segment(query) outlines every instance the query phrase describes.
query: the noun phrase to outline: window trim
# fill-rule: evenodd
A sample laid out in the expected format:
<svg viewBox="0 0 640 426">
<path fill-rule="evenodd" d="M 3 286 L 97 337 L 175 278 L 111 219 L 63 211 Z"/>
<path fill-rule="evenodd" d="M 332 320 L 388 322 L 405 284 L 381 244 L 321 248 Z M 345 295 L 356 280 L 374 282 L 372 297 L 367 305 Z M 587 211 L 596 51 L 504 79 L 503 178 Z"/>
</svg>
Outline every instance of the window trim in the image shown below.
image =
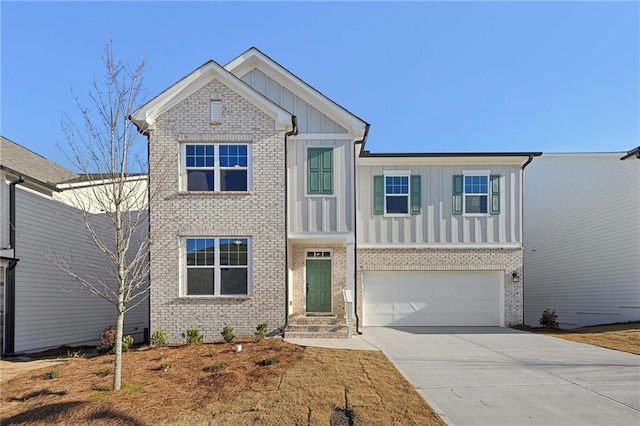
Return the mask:
<svg viewBox="0 0 640 426">
<path fill-rule="evenodd" d="M 305 189 L 304 191 L 305 197 L 313 198 L 318 197 L 337 197 L 336 190 L 335 191 L 336 184 L 335 161 L 335 156 L 336 146 L 308 145 L 306 147 L 304 165 L 305 163 L 304 175 L 304 179 Z M 309 186 L 309 151 L 312 149 L 322 149 L 331 150 L 331 163 L 332 183 L 331 192 L 325 192 L 311 193 Z"/>
<path fill-rule="evenodd" d="M 411 177 L 412 175 L 410 170 L 383 170 L 383 200 L 384 204 L 383 217 L 411 217 Z M 407 203 L 407 213 L 387 213 L 387 200 L 386 181 L 387 177 L 407 177 L 408 181 L 408 190 L 406 195 Z M 395 194 L 389 194 L 393 196 Z"/>
<path fill-rule="evenodd" d="M 200 141 L 196 142 L 192 141 L 185 142 L 180 142 L 180 179 L 179 192 L 183 193 L 214 194 L 246 194 L 252 192 L 252 144 L 248 142 L 213 142 L 209 141 L 205 142 Z M 234 168 L 220 166 L 219 146 L 247 146 L 247 167 L 239 167 L 239 170 L 246 170 L 247 174 L 247 189 L 244 191 L 226 191 L 220 190 L 220 178 L 222 170 L 233 170 Z M 191 167 L 187 168 L 186 161 L 186 145 L 201 146 L 214 146 L 214 167 Z M 214 176 L 214 189 L 211 191 L 192 191 L 188 190 L 188 170 L 213 170 Z"/>
<path fill-rule="evenodd" d="M 487 217 L 491 216 L 491 170 L 463 170 L 462 173 L 463 178 L 462 181 L 462 215 L 468 217 Z M 474 194 L 467 194 L 466 189 L 466 176 L 482 176 L 487 178 L 487 191 L 484 195 L 486 196 L 487 202 L 487 211 L 483 213 L 466 213 L 466 199 L 467 195 L 474 196 L 481 195 L 483 194 L 472 193 Z"/>
<path fill-rule="evenodd" d="M 253 278 L 253 260 L 252 237 L 244 235 L 242 236 L 201 236 L 197 236 L 183 236 L 180 240 L 180 259 L 179 266 L 180 270 L 179 279 L 180 283 L 179 288 L 179 296 L 182 298 L 195 299 L 245 299 L 253 297 Z M 247 239 L 247 263 L 246 267 L 247 273 L 247 294 L 224 295 L 220 294 L 221 284 L 221 269 L 230 267 L 236 269 L 246 269 L 241 267 L 242 265 L 220 265 L 220 239 Z M 214 239 L 214 265 L 209 266 L 187 265 L 187 241 L 194 239 Z M 214 269 L 214 290 L 213 294 L 201 295 L 190 295 L 187 293 L 188 287 L 188 268 L 199 269 Z"/>
</svg>

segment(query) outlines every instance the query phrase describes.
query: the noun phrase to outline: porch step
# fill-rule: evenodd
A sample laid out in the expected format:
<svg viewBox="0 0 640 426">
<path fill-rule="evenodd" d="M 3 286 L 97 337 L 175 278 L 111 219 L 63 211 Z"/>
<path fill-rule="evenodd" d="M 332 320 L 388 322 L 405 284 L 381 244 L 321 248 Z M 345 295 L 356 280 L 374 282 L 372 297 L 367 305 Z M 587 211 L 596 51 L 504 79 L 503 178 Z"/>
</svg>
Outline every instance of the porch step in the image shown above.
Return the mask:
<svg viewBox="0 0 640 426">
<path fill-rule="evenodd" d="M 285 340 L 287 338 L 347 338 L 347 334 L 346 330 L 344 331 L 331 332 L 323 331 L 319 332 L 303 331 L 285 331 L 284 336 Z"/>
<path fill-rule="evenodd" d="M 346 331 L 346 326 L 341 324 L 289 324 L 286 331 L 297 332 L 331 332 Z"/>
<path fill-rule="evenodd" d="M 300 316 L 291 317 L 289 320 L 289 325 L 336 325 L 339 323 L 338 319 L 336 315 L 331 315 L 321 316 L 317 315 L 309 316 L 300 315 Z"/>
</svg>

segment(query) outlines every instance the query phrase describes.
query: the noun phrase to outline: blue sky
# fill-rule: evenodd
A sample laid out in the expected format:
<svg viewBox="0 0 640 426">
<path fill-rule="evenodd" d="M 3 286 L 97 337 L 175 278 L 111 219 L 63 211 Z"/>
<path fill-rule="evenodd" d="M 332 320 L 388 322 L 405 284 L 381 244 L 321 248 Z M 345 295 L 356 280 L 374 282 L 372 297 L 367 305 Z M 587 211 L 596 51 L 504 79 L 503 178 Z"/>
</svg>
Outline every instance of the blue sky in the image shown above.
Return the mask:
<svg viewBox="0 0 640 426">
<path fill-rule="evenodd" d="M 542 151 L 549 152 L 626 151 L 640 144 L 640 2 L 348 2 L 234 2 L 1 2 L 1 28 L 1 134 L 61 164 L 68 165 L 55 143 L 66 143 L 60 124 L 61 111 L 76 111 L 71 89 L 85 98 L 93 73 L 101 74 L 101 52 L 111 37 L 117 57 L 135 63 L 143 56 L 149 65 L 145 78 L 146 99 L 150 99 L 210 58 L 223 65 L 254 45 L 321 92 L 373 125 L 366 148 L 374 152 Z"/>
</svg>

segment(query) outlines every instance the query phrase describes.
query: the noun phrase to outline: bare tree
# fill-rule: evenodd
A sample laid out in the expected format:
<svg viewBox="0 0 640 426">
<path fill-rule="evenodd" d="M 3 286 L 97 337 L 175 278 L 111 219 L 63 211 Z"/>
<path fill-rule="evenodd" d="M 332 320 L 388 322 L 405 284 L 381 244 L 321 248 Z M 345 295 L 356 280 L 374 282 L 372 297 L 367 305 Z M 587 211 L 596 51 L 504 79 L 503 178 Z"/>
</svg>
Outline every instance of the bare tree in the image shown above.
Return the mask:
<svg viewBox="0 0 640 426">
<path fill-rule="evenodd" d="M 56 254 L 49 257 L 57 266 L 77 280 L 81 287 L 113 304 L 117 311 L 113 390 L 121 389 L 122 357 L 122 341 L 125 314 L 145 299 L 148 291 L 149 255 L 148 214 L 147 206 L 148 194 L 146 175 L 148 171 L 146 142 L 128 118 L 139 105 L 145 64 L 143 60 L 135 67 L 114 59 L 112 43 L 105 47 L 103 58 L 105 75 L 103 79 L 94 78 L 90 90 L 90 108 L 85 108 L 79 98 L 75 97 L 80 114 L 75 120 L 70 114 L 63 114 L 62 125 L 67 137 L 67 149 L 63 149 L 85 183 L 82 189 L 71 189 L 64 192 L 71 194 L 72 202 L 93 243 L 106 258 L 108 267 L 97 273 L 89 275 L 81 273 L 68 258 Z"/>
</svg>

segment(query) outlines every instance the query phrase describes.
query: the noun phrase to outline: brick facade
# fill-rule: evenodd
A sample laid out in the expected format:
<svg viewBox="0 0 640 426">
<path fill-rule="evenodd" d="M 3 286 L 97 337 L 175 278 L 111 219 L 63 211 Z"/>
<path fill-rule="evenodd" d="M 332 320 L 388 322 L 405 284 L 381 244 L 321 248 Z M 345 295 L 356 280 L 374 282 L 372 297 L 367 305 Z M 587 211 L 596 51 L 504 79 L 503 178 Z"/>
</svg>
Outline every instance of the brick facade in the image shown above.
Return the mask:
<svg viewBox="0 0 640 426">
<path fill-rule="evenodd" d="M 238 335 L 251 335 L 259 323 L 268 322 L 270 331 L 276 331 L 285 324 L 285 262 L 284 181 L 284 131 L 275 131 L 275 121 L 216 79 L 211 82 L 158 118 L 150 136 L 151 250 L 151 332 L 164 328 L 169 342 L 183 342 L 182 333 L 188 328 L 196 328 L 203 333 L 206 341 L 218 340 L 224 324 L 232 325 Z M 181 244 L 185 237 L 227 237 L 249 237 L 251 241 L 252 294 L 247 297 L 224 298 L 216 297 L 181 297 L 180 288 L 184 265 L 180 262 Z M 181 165 L 180 144 L 186 142 L 244 142 L 252 145 L 250 192 L 232 193 L 182 192 L 179 187 Z M 210 103 L 211 99 L 221 99 L 223 107 L 223 123 L 215 124 L 210 123 Z"/>
<path fill-rule="evenodd" d="M 522 323 L 523 309 L 523 279 L 516 283 L 511 278 L 512 273 L 516 272 L 522 278 L 522 248 L 499 248 L 493 249 L 477 248 L 386 248 L 384 249 L 357 249 L 358 287 L 358 316 L 362 322 L 363 314 L 363 272 L 372 271 L 504 271 L 504 318 L 506 326 Z"/>
</svg>

